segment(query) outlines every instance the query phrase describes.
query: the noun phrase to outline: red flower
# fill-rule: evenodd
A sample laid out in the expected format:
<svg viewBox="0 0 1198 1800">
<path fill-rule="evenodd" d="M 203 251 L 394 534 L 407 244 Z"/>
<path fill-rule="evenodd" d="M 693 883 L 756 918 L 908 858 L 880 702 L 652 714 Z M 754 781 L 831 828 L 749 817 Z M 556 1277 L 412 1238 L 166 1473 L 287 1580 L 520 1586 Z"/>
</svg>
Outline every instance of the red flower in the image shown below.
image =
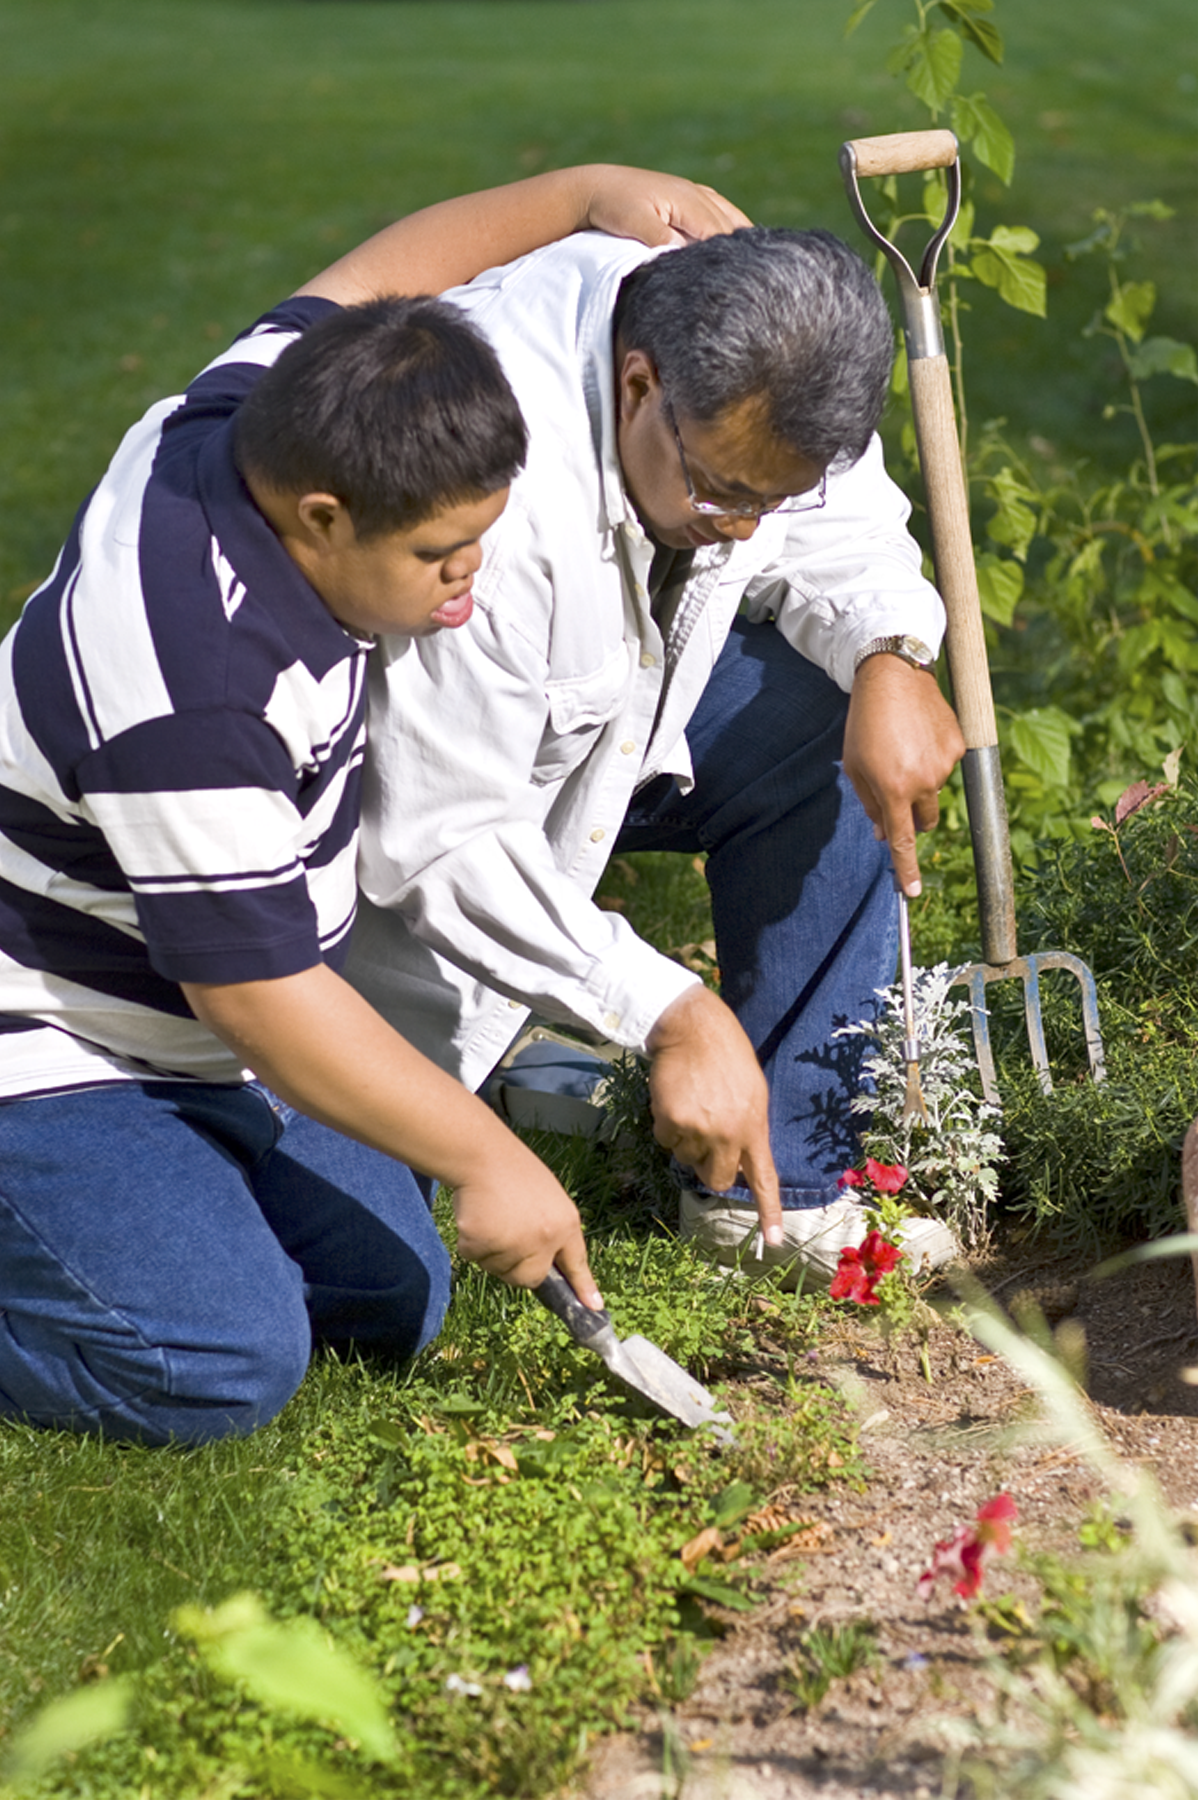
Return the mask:
<svg viewBox="0 0 1198 1800">
<path fill-rule="evenodd" d="M 861 1305 L 879 1305 L 876 1288 L 882 1276 L 894 1269 L 904 1254 L 900 1247 L 884 1239 L 878 1229 L 869 1232 L 858 1248 L 849 1247 L 840 1251 L 839 1266 L 830 1289 L 830 1297 L 836 1299 L 849 1299 Z"/>
<path fill-rule="evenodd" d="M 908 1170 L 901 1165 L 887 1165 L 872 1158 L 867 1158 L 864 1172 L 854 1168 L 847 1169 L 838 1177 L 838 1187 L 860 1188 L 872 1185 L 879 1193 L 894 1194 L 899 1192 L 907 1180 Z"/>
<path fill-rule="evenodd" d="M 918 1591 L 927 1599 L 940 1574 L 955 1575 L 954 1592 L 963 1599 L 973 1599 L 981 1591 L 985 1563 L 994 1555 L 1007 1553 L 1012 1541 L 1011 1526 L 1018 1518 L 1017 1508 L 1009 1494 L 1000 1493 L 978 1510 L 975 1526 L 959 1526 L 951 1540 L 936 1543 L 931 1564 L 919 1578 Z"/>
<path fill-rule="evenodd" d="M 880 1193 L 897 1194 L 908 1179 L 908 1170 L 900 1165 L 888 1165 L 880 1163 L 871 1157 L 866 1160 L 866 1174 L 869 1180 Z"/>
</svg>

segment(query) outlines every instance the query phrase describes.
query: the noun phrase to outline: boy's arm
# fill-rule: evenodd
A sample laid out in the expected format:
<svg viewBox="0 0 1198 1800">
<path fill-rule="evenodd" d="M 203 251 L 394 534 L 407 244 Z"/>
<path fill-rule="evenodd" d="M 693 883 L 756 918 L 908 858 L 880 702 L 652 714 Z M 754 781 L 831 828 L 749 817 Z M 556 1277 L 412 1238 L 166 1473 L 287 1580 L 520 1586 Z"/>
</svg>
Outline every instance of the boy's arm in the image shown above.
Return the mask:
<svg viewBox="0 0 1198 1800">
<path fill-rule="evenodd" d="M 585 1305 L 602 1306 L 588 1262 L 577 1209 L 550 1172 L 479 1099 L 410 1046 L 334 971 L 322 964 L 290 977 L 229 985 L 182 983 L 182 991 L 197 1018 L 225 1043 L 280 1098 L 318 1121 L 452 1185 L 461 1254 L 513 1285 L 536 1286 L 555 1263 Z"/>
<path fill-rule="evenodd" d="M 709 237 L 750 223 L 743 213 L 713 190 L 676 176 L 606 164 L 593 164 L 547 173 L 505 186 L 441 202 L 401 219 L 344 256 L 297 291 L 349 305 L 381 295 L 438 293 L 581 229 L 590 228 L 637 239 L 651 246 Z"/>
</svg>

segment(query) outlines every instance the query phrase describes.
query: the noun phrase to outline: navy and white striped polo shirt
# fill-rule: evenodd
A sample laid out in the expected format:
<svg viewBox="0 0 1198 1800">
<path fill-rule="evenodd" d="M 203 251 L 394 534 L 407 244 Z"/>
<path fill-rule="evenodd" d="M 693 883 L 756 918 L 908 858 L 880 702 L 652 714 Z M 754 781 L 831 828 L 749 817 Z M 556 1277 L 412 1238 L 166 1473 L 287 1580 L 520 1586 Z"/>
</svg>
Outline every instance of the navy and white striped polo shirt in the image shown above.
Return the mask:
<svg viewBox="0 0 1198 1800">
<path fill-rule="evenodd" d="M 235 1082 L 243 1075 L 235 1057 L 189 1013 L 178 982 L 228 983 L 278 977 L 341 960 L 356 906 L 355 867 L 368 645 L 341 628 L 303 577 L 250 497 L 232 461 L 232 428 L 237 408 L 265 367 L 332 303 L 304 297 L 271 311 L 178 396 L 158 404 L 127 434 L 105 476 L 81 511 L 53 573 L 0 647 L 0 1095 L 27 1095 L 152 1075 Z"/>
</svg>

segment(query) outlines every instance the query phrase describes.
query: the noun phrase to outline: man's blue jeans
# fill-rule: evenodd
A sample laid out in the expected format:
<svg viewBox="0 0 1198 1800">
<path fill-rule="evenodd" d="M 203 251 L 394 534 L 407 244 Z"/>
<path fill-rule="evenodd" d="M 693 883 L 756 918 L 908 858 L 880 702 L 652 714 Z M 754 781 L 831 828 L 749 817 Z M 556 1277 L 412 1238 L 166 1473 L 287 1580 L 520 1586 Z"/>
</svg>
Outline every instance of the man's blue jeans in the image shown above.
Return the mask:
<svg viewBox="0 0 1198 1800">
<path fill-rule="evenodd" d="M 616 845 L 619 850 L 706 851 L 722 992 L 747 1032 L 770 1082 L 772 1144 L 786 1208 L 820 1206 L 837 1197 L 837 1176 L 860 1156 L 849 1101 L 859 1082 L 860 1039 L 832 1042 L 834 1026 L 877 1014 L 876 990 L 892 981 L 897 950 L 897 907 L 887 844 L 881 843 L 840 765 L 848 698 L 824 673 L 789 647 L 775 626 L 737 620 L 686 732 L 695 773 L 695 789 L 684 797 L 672 778 L 662 778 L 638 794 Z M 747 1187 L 729 1193 L 748 1202 Z"/>
<path fill-rule="evenodd" d="M 295 1392 L 307 1368 L 313 1339 L 410 1356 L 436 1335 L 449 1292 L 449 1261 L 415 1177 L 404 1166 L 284 1107 L 262 1088 L 147 1081 L 0 1104 L 0 1415 L 147 1443 L 198 1442 L 251 1431 L 269 1420 Z"/>
</svg>

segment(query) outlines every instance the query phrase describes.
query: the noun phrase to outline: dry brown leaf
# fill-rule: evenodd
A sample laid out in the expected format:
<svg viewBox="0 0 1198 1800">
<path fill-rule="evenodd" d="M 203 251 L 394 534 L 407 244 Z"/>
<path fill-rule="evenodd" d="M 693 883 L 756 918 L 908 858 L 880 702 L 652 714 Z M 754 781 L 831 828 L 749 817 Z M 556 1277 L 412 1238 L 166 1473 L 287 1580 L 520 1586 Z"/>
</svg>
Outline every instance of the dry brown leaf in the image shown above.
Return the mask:
<svg viewBox="0 0 1198 1800">
<path fill-rule="evenodd" d="M 705 1557 L 719 1552 L 723 1545 L 723 1533 L 717 1526 L 708 1526 L 685 1544 L 680 1551 L 681 1560 L 688 1571 L 693 1571 Z"/>
</svg>

